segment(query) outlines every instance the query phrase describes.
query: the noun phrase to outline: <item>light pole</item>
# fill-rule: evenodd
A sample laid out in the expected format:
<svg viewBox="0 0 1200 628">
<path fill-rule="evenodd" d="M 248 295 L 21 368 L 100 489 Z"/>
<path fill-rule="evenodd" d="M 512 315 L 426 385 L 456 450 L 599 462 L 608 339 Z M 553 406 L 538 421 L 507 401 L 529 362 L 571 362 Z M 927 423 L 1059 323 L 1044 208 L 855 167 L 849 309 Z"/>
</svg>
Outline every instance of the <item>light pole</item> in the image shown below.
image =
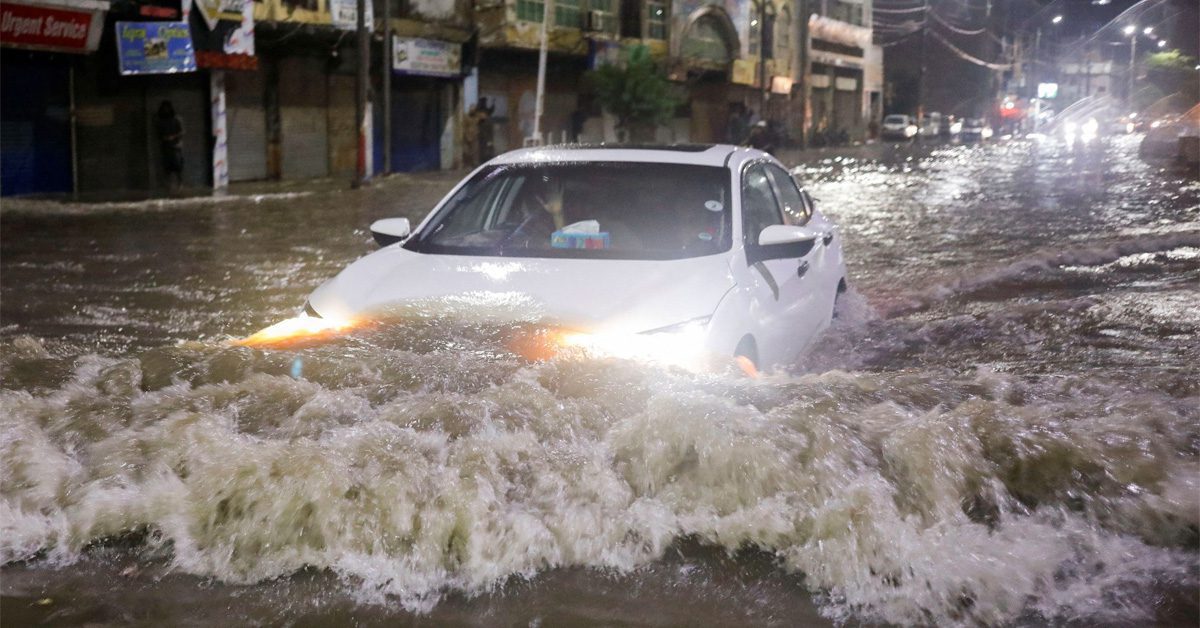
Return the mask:
<svg viewBox="0 0 1200 628">
<path fill-rule="evenodd" d="M 1131 105 L 1134 94 L 1134 88 L 1136 73 L 1135 62 L 1136 64 L 1137 34 L 1137 25 L 1129 25 L 1125 27 L 1123 32 L 1131 38 L 1131 49 L 1128 73 L 1127 104 Z M 1148 27 L 1147 30 L 1152 32 L 1152 29 Z"/>
</svg>

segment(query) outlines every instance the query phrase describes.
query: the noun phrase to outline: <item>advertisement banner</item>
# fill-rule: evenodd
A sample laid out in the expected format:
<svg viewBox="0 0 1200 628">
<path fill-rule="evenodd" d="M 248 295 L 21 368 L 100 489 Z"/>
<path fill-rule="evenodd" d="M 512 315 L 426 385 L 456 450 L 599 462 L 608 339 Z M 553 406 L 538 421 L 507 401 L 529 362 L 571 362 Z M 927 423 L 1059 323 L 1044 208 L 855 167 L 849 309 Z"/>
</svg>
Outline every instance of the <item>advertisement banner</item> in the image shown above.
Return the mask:
<svg viewBox="0 0 1200 628">
<path fill-rule="evenodd" d="M 123 75 L 146 74 L 161 74 L 197 71 L 192 41 L 187 24 L 183 22 L 116 22 L 116 32 L 120 71 Z"/>
<path fill-rule="evenodd" d="M 461 45 L 435 40 L 402 37 L 396 36 L 393 42 L 393 68 L 396 73 L 433 76 L 455 77 L 461 75 Z"/>
<path fill-rule="evenodd" d="M 244 10 L 247 5 L 253 5 L 252 0 L 194 0 L 195 7 L 210 30 L 216 28 L 218 20 L 223 20 L 241 22 Z M 191 4 L 193 0 L 184 0 L 184 11 L 188 10 L 187 5 Z"/>
<path fill-rule="evenodd" d="M 76 53 L 93 52 L 99 45 L 99 33 L 103 20 L 95 11 L 84 11 L 0 2 L 0 43 L 6 46 L 20 47 Z"/>
</svg>

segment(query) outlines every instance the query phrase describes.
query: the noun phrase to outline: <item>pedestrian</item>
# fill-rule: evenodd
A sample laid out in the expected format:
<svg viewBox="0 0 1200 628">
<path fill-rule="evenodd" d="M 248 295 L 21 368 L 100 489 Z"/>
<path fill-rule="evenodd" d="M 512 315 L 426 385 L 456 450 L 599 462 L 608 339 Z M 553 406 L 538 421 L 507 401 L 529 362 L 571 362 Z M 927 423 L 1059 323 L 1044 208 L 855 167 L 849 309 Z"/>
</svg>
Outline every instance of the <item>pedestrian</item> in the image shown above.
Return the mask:
<svg viewBox="0 0 1200 628">
<path fill-rule="evenodd" d="M 773 134 L 766 121 L 760 120 L 752 125 L 749 132 L 742 145 L 747 146 L 761 150 L 765 152 L 771 152 L 774 148 L 774 139 Z"/>
<path fill-rule="evenodd" d="M 726 129 L 726 141 L 731 144 L 736 144 L 745 139 L 749 129 L 749 117 L 744 104 L 736 102 L 730 104 Z"/>
<path fill-rule="evenodd" d="M 479 165 L 480 161 L 479 130 L 479 110 L 478 103 L 472 105 L 465 116 L 463 137 L 464 141 L 464 159 L 468 167 L 473 167 Z"/>
<path fill-rule="evenodd" d="M 169 100 L 165 100 L 160 103 L 156 119 L 156 126 L 160 142 L 162 164 L 167 180 L 168 189 L 175 190 L 182 186 L 183 157 L 182 142 L 184 131 L 182 122 L 176 113 L 172 104 Z"/>
<path fill-rule="evenodd" d="M 480 163 L 488 161 L 494 157 L 494 135 L 491 117 L 494 111 L 494 105 L 490 105 L 485 97 L 479 99 L 477 110 L 477 126 L 476 126 L 479 150 L 479 157 Z"/>
</svg>

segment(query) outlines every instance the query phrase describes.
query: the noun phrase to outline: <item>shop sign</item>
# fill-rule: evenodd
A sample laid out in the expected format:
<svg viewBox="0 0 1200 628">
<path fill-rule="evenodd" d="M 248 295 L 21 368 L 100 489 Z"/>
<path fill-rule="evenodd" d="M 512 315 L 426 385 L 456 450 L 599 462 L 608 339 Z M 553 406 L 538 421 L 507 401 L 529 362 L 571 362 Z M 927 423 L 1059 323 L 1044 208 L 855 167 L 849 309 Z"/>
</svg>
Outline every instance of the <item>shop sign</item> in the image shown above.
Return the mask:
<svg viewBox="0 0 1200 628">
<path fill-rule="evenodd" d="M 330 0 L 329 7 L 332 22 L 335 27 L 345 30 L 357 30 L 357 0 Z M 368 0 L 364 3 L 366 7 L 365 22 L 369 29 L 373 23 L 373 1 Z"/>
<path fill-rule="evenodd" d="M 849 77 L 837 77 L 835 83 L 835 89 L 839 91 L 855 91 L 858 87 L 858 83 L 857 79 Z"/>
<path fill-rule="evenodd" d="M 196 70 L 196 63 L 190 32 L 185 22 L 116 22 L 116 31 L 120 70 L 122 75 L 145 74 L 158 74 L 192 72 Z"/>
<path fill-rule="evenodd" d="M 194 0 L 195 7 L 202 17 L 210 30 L 216 28 L 218 20 L 224 20 L 238 22 L 242 21 L 244 11 L 248 4 L 252 8 L 253 2 L 249 0 Z M 184 0 L 184 13 L 188 12 L 187 4 L 191 4 L 193 0 Z"/>
<path fill-rule="evenodd" d="M 793 86 L 793 79 L 785 76 L 773 76 L 771 83 L 771 92 L 775 94 L 780 94 L 785 95 L 790 94 Z"/>
<path fill-rule="evenodd" d="M 758 65 L 756 59 L 735 59 L 732 65 L 731 82 L 735 84 L 758 86 Z"/>
<path fill-rule="evenodd" d="M 85 11 L 2 2 L 0 6 L 0 43 L 6 46 L 41 49 L 63 52 L 82 53 L 95 51 L 99 44 L 102 16 L 94 11 Z"/>
<path fill-rule="evenodd" d="M 398 73 L 419 75 L 455 77 L 461 75 L 461 45 L 437 40 L 401 37 L 396 36 L 393 42 L 393 69 Z"/>
</svg>

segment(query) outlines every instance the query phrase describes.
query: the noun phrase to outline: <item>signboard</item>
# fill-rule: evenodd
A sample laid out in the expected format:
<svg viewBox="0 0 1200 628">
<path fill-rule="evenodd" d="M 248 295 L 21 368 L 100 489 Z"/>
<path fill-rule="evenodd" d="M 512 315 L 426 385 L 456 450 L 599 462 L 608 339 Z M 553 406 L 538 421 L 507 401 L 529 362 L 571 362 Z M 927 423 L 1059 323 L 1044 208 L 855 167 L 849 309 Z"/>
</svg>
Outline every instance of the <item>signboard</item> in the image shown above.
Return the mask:
<svg viewBox="0 0 1200 628">
<path fill-rule="evenodd" d="M 1053 99 L 1057 97 L 1058 91 L 1058 83 L 1038 83 L 1037 96 L 1042 99 Z"/>
<path fill-rule="evenodd" d="M 197 70 L 190 32 L 185 22 L 116 22 L 117 46 L 121 75 L 191 72 Z"/>
<path fill-rule="evenodd" d="M 419 75 L 455 77 L 461 75 L 461 45 L 437 40 L 401 37 L 395 36 L 393 42 L 393 69 L 398 73 Z"/>
<path fill-rule="evenodd" d="M 793 86 L 793 79 L 785 76 L 773 76 L 771 80 L 771 92 L 775 94 L 790 94 Z"/>
<path fill-rule="evenodd" d="M 223 11 L 217 14 L 219 18 L 211 28 L 201 10 L 191 10 L 192 2 L 184 2 L 184 21 L 190 25 L 197 68 L 244 70 L 258 70 L 258 60 L 255 56 L 255 43 L 253 9 L 253 2 L 244 2 L 241 6 L 241 14 L 235 16 Z M 227 0 L 220 5 L 228 9 L 233 5 Z"/>
<path fill-rule="evenodd" d="M 732 65 L 731 82 L 737 84 L 757 86 L 758 82 L 757 69 L 758 71 L 757 61 L 754 59 L 735 59 Z"/>
<path fill-rule="evenodd" d="M 329 8 L 333 25 L 337 28 L 345 30 L 357 30 L 357 0 L 329 0 Z M 365 22 L 368 28 L 372 28 L 373 18 L 372 0 L 366 0 L 366 11 Z"/>
<path fill-rule="evenodd" d="M 202 17 L 210 30 L 216 27 L 218 20 L 226 20 L 240 22 L 247 5 L 251 6 L 251 14 L 253 2 L 249 0 L 194 0 L 197 11 Z M 184 12 L 188 12 L 187 5 L 193 2 L 192 0 L 184 0 Z"/>
<path fill-rule="evenodd" d="M 6 46 L 51 50 L 60 52 L 81 53 L 94 52 L 98 47 L 103 20 L 99 11 L 78 10 L 0 2 L 0 43 Z"/>
</svg>

